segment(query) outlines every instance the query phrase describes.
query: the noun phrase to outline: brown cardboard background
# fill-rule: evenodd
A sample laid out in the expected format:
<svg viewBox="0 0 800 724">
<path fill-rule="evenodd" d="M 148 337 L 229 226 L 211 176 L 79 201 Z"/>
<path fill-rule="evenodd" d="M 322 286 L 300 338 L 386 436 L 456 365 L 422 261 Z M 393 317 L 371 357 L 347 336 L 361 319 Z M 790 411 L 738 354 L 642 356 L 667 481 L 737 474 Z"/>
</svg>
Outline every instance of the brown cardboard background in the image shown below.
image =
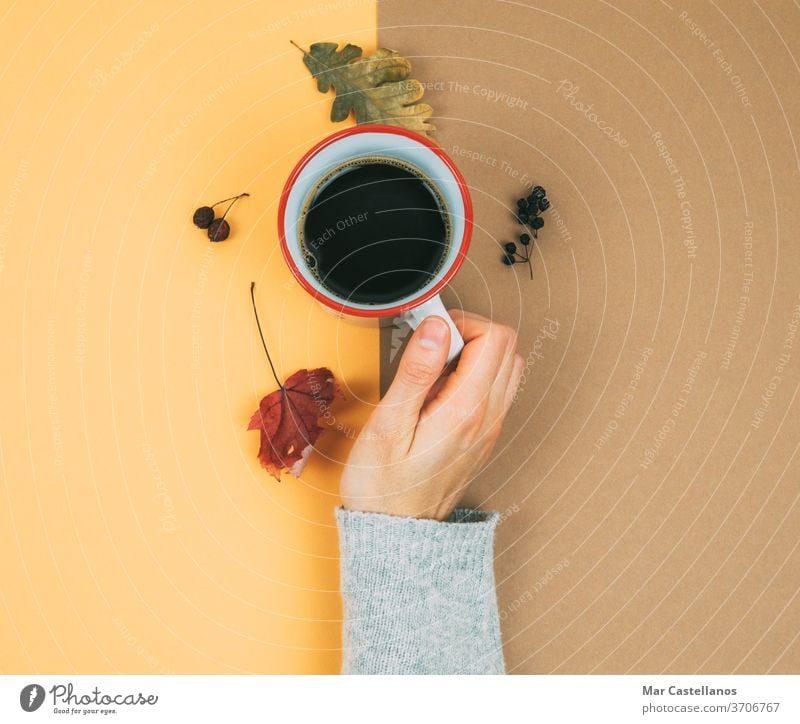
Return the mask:
<svg viewBox="0 0 800 724">
<path fill-rule="evenodd" d="M 790 673 L 800 672 L 798 389 L 800 382 L 800 338 L 791 336 L 798 307 L 800 165 L 797 134 L 800 124 L 800 10 L 790 2 L 537 2 L 381 0 L 378 42 L 411 58 L 415 78 L 434 84 L 425 96 L 437 113 L 437 141 L 452 154 L 471 186 L 477 227 L 468 261 L 446 293 L 446 300 L 518 328 L 522 356 L 538 349 L 493 461 L 471 486 L 467 502 L 507 513 L 497 539 L 496 570 L 508 669 L 518 673 Z M 546 187 L 553 205 L 536 249 L 533 283 L 524 266 L 502 267 L 498 242 L 514 238 L 509 209 L 526 185 L 522 173 Z M 576 97 L 628 140 L 627 149 L 614 143 L 556 91 L 562 79 L 579 87 Z M 673 178 L 684 178 L 698 250 L 689 259 Z M 392 378 L 392 356 L 403 336 L 386 328 L 382 333 L 382 385 Z M 615 417 L 645 347 L 653 350 L 621 417 Z M 679 170 L 672 175 L 651 137 L 659 131 Z M 486 99 L 475 86 L 521 99 L 519 108 Z M 743 244 L 747 222 L 752 222 L 752 267 L 746 267 Z M 535 339 L 546 317 L 559 325 L 554 338 Z M 686 395 L 682 390 L 698 352 L 706 353 Z M 707 48 L 680 16 L 685 11 L 710 40 Z M 751 105 L 739 98 L 730 76 L 739 75 Z M 661 443 L 649 467 L 642 467 L 646 449 Z M 459 155 L 458 148 L 489 157 L 483 161 Z M 598 443 L 611 420 L 618 425 L 602 445 Z M 746 271 L 753 274 L 748 292 L 740 290 Z M 716 49 L 732 67 L 729 75 L 719 63 Z M 659 442 L 659 428 L 672 426 Z"/>
</svg>

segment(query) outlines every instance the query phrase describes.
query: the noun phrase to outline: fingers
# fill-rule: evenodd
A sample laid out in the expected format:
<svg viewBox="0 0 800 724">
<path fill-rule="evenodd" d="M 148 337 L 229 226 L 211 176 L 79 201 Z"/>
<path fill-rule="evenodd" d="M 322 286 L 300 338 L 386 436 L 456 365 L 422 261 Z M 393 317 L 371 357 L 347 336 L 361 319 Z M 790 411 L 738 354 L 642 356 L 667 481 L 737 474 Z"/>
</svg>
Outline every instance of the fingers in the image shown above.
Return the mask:
<svg viewBox="0 0 800 724">
<path fill-rule="evenodd" d="M 498 433 L 508 409 L 505 404 L 508 390 L 513 378 L 515 366 L 523 360 L 516 352 L 516 340 L 514 336 L 506 351 L 504 361 L 490 392 L 486 410 L 487 424 L 490 428 Z"/>
<path fill-rule="evenodd" d="M 524 359 L 518 354 L 516 354 L 509 382 L 505 392 L 502 413 L 504 417 L 508 412 L 521 383 L 525 367 Z"/>
<path fill-rule="evenodd" d="M 425 319 L 410 338 L 402 357 L 396 375 L 387 392 L 373 413 L 373 423 L 383 428 L 401 429 L 409 433 L 413 432 L 427 394 L 439 377 L 445 366 L 450 342 L 450 330 L 445 320 L 437 316 L 430 316 Z"/>
<path fill-rule="evenodd" d="M 511 333 L 504 353 L 502 364 L 498 370 L 496 379 L 492 388 L 490 404 L 498 401 L 502 401 L 510 380 L 515 361 L 516 353 L 516 334 Z M 493 405 L 499 408 L 501 405 Z"/>
<path fill-rule="evenodd" d="M 448 309 L 447 311 L 464 340 L 465 344 L 475 338 L 484 334 L 492 324 L 491 320 L 476 314 L 460 309 Z"/>
<path fill-rule="evenodd" d="M 511 328 L 460 310 L 453 310 L 452 315 L 456 326 L 465 338 L 465 346 L 461 354 L 455 371 L 447 377 L 439 393 L 426 409 L 426 414 L 439 416 L 450 421 L 453 416 L 462 418 L 484 411 L 489 404 L 496 386 L 501 390 L 499 394 L 501 400 L 509 381 L 514 362 L 514 354 L 516 343 L 516 334 Z M 449 411 L 444 410 L 445 406 L 450 407 Z"/>
<path fill-rule="evenodd" d="M 455 322 L 457 327 L 466 341 L 484 333 L 492 324 L 491 320 L 478 314 L 459 309 L 451 309 L 447 311 Z M 515 386 L 511 396 L 516 393 L 516 387 L 519 383 L 519 378 L 524 368 L 524 361 L 520 355 L 516 353 L 516 335 L 510 330 L 506 359 L 510 359 L 510 364 L 503 370 L 499 370 L 496 386 L 505 390 L 512 382 Z M 444 378 L 440 381 L 444 383 Z"/>
<path fill-rule="evenodd" d="M 507 386 L 513 362 L 517 336 L 512 328 L 470 313 L 462 313 L 456 322 L 456 326 L 465 338 L 465 347 L 460 356 L 457 367 L 449 379 L 443 393 L 459 391 L 460 396 L 466 394 L 486 401 L 491 391 L 496 385 Z"/>
<path fill-rule="evenodd" d="M 491 320 L 480 315 L 463 310 L 454 309 L 448 310 L 466 343 L 474 340 L 484 335 L 491 334 L 494 326 L 498 337 L 507 336 L 507 344 L 502 361 L 498 367 L 494 387 L 501 387 L 504 391 L 509 379 L 513 365 L 513 356 L 516 351 L 516 333 L 512 328 L 495 323 Z"/>
</svg>

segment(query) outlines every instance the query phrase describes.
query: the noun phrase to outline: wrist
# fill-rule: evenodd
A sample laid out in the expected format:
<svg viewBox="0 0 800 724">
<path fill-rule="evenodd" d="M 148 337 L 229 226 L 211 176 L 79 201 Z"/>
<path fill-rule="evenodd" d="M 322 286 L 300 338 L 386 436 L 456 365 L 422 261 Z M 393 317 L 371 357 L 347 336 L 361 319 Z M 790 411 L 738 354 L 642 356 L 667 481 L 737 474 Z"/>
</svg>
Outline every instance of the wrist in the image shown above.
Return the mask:
<svg viewBox="0 0 800 724">
<path fill-rule="evenodd" d="M 381 496 L 357 498 L 350 496 L 342 496 L 341 507 L 345 511 L 376 514 L 407 518 L 427 519 L 441 522 L 447 520 L 455 510 L 455 496 L 448 499 L 435 501 L 397 496 Z"/>
</svg>

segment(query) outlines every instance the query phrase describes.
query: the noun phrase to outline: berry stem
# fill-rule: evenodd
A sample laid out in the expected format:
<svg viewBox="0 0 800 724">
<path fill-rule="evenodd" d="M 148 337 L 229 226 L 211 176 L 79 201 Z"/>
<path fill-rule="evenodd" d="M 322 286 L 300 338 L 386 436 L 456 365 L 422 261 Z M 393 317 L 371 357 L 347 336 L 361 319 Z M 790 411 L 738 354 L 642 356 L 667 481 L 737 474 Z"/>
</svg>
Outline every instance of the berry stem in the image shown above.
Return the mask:
<svg viewBox="0 0 800 724">
<path fill-rule="evenodd" d="M 246 194 L 240 194 L 239 196 L 233 197 L 231 202 L 225 211 L 222 217 L 220 217 L 224 220 L 227 215 L 227 214 L 238 199 L 244 196 L 249 196 L 249 194 L 244 193 Z"/>
<path fill-rule="evenodd" d="M 225 202 L 233 200 L 234 201 L 242 197 L 249 196 L 249 193 L 242 193 L 237 196 L 231 197 L 228 198 L 217 202 L 209 208 L 213 208 L 218 205 Z"/>
<path fill-rule="evenodd" d="M 533 278 L 531 258 L 531 249 L 533 245 L 532 243 L 525 246 L 525 254 L 523 260 L 527 263 L 529 267 L 530 277 L 531 281 Z M 536 230 L 533 230 L 533 238 L 536 239 Z M 523 227 L 526 225 L 522 225 Z"/>
<path fill-rule="evenodd" d="M 253 309 L 259 333 L 265 353 L 271 369 L 274 378 L 276 382 L 283 391 L 284 386 L 277 374 L 273 363 L 266 344 L 264 338 L 257 311 L 254 295 L 255 282 L 251 282 L 250 290 Z"/>
<path fill-rule="evenodd" d="M 233 199 L 225 211 L 223 215 L 220 220 L 223 221 L 232 207 L 236 202 L 240 198 L 244 196 L 250 196 L 246 192 L 235 197 L 230 197 Z M 216 235 L 218 234 L 214 233 L 214 238 L 210 239 L 213 241 L 217 241 Z M 214 231 L 220 231 L 218 229 Z M 223 203 L 222 201 L 218 203 Z"/>
</svg>

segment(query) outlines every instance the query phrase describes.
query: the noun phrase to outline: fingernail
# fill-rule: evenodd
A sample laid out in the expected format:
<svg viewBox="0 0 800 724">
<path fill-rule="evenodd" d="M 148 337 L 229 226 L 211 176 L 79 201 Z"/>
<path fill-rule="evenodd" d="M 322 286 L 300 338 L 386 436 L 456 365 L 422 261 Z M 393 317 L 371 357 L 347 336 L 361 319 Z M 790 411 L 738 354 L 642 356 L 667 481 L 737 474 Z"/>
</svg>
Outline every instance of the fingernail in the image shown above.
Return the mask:
<svg viewBox="0 0 800 724">
<path fill-rule="evenodd" d="M 419 329 L 419 339 L 420 345 L 428 349 L 437 349 L 443 346 L 447 337 L 448 327 L 444 320 L 435 316 L 425 318 Z"/>
</svg>

